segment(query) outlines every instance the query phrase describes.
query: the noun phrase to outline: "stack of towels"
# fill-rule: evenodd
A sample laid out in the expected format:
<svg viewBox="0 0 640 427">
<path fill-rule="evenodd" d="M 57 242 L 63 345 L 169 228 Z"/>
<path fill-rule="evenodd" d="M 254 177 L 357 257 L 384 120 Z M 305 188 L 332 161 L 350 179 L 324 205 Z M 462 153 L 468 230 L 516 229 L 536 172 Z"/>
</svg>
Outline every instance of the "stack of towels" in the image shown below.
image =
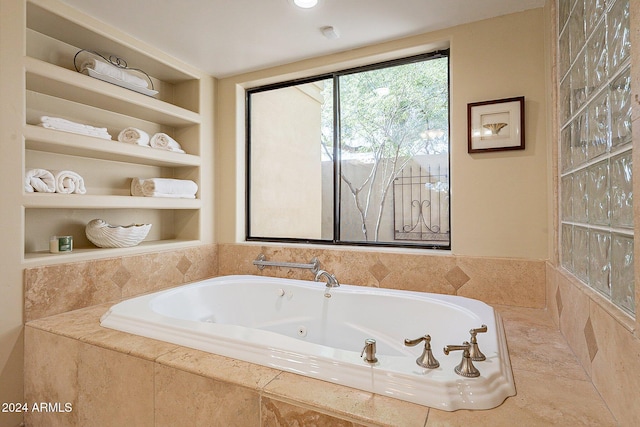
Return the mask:
<svg viewBox="0 0 640 427">
<path fill-rule="evenodd" d="M 142 130 L 134 127 L 127 127 L 120 132 L 118 136 L 118 141 L 133 144 L 166 150 L 181 153 L 185 153 L 180 144 L 168 135 L 164 133 L 157 133 L 150 137 L 149 134 Z"/>
<path fill-rule="evenodd" d="M 74 122 L 61 118 L 46 116 L 41 116 L 39 125 L 46 128 L 79 134 L 111 140 L 112 138 L 106 128 L 99 128 L 84 124 Z"/>
<path fill-rule="evenodd" d="M 198 188 L 197 184 L 194 181 L 164 178 L 153 178 L 149 179 L 133 178 L 131 184 L 131 196 L 179 198 L 187 198 L 194 199 Z"/>
<path fill-rule="evenodd" d="M 122 82 L 128 84 L 148 89 L 149 83 L 148 81 L 129 72 L 122 68 L 109 63 L 102 59 L 95 57 L 88 52 L 82 55 L 80 69 L 79 71 L 85 74 L 88 74 L 88 69 L 90 69 L 104 75 L 111 77 L 111 78 Z"/>
<path fill-rule="evenodd" d="M 27 192 L 39 192 L 69 194 L 85 194 L 86 190 L 83 178 L 75 172 L 67 170 L 57 171 L 51 171 L 37 168 L 27 170 L 25 174 L 24 189 Z"/>
</svg>

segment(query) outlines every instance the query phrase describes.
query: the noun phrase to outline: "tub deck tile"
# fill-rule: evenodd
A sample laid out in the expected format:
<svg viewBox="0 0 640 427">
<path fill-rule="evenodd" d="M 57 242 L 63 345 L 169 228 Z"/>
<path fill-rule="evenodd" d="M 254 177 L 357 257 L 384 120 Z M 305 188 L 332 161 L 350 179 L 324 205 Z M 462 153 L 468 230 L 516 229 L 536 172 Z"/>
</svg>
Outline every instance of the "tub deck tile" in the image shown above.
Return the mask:
<svg viewBox="0 0 640 427">
<path fill-rule="evenodd" d="M 519 370 L 513 370 L 518 394 L 509 398 L 500 406 L 488 411 L 477 411 L 461 410 L 453 412 L 445 412 L 431 408 L 425 427 L 454 426 L 470 426 L 487 427 L 521 425 L 529 427 L 547 427 L 552 425 L 569 426 L 590 426 L 597 427 L 616 426 L 617 423 L 596 391 L 591 382 L 559 377 L 552 375 Z"/>
<path fill-rule="evenodd" d="M 164 372 L 167 380 L 172 378 L 167 373 L 177 370 L 203 379 L 205 385 L 226 383 L 230 387 L 239 387 L 258 399 L 265 416 L 276 416 L 263 411 L 278 409 L 280 415 L 298 420 L 308 416 L 323 422 L 338 419 L 345 420 L 345 426 L 402 426 L 413 427 L 456 426 L 495 426 L 519 424 L 530 426 L 573 425 L 615 426 L 615 420 L 545 310 L 499 306 L 506 333 L 517 391 L 517 395 L 509 398 L 500 406 L 491 410 L 446 412 L 254 364 L 104 328 L 99 325 L 99 318 L 112 304 L 108 303 L 28 322 L 25 347 L 30 351 L 25 359 L 27 378 L 27 396 L 33 400 L 42 399 L 45 384 L 67 381 L 60 364 L 52 367 L 48 353 L 56 349 L 62 356 L 72 351 L 68 358 L 71 362 L 81 355 L 91 356 L 92 363 L 102 369 L 110 358 L 131 362 L 132 366 L 155 366 L 155 373 Z M 42 367 L 49 369 L 47 375 L 56 375 L 56 381 L 43 381 Z M 76 394 L 65 397 L 80 405 L 80 391 L 74 389 Z M 109 375 L 125 379 L 114 370 Z M 99 384 L 110 382 L 108 375 Z M 120 386 L 126 388 L 124 381 Z"/>
<path fill-rule="evenodd" d="M 284 371 L 264 388 L 264 395 L 271 398 L 295 401 L 297 405 L 301 404 L 331 413 L 342 418 L 365 424 L 370 423 L 382 426 L 390 426 L 423 427 L 430 409 L 427 407 L 359 390 L 285 372 Z"/>
<path fill-rule="evenodd" d="M 585 381 L 589 380 L 587 375 L 561 333 L 553 323 L 548 312 L 543 310 L 511 307 L 497 307 L 503 320 L 512 368 L 516 370 L 525 370 L 545 374 Z"/>
<path fill-rule="evenodd" d="M 72 311 L 52 316 L 30 321 L 28 325 L 34 328 L 54 333 L 71 338 L 80 339 L 90 334 L 98 331 L 102 328 L 99 323 L 101 317 L 114 303 L 106 303 Z"/>
<path fill-rule="evenodd" d="M 117 351 L 146 360 L 155 361 L 158 357 L 180 347 L 178 345 L 140 336 L 98 326 L 99 330 L 80 338 L 80 341 L 100 347 Z"/>
<path fill-rule="evenodd" d="M 172 351 L 157 358 L 156 363 L 188 372 L 209 378 L 227 382 L 260 391 L 282 371 L 279 370 L 243 361 L 184 347 L 178 347 Z"/>
</svg>

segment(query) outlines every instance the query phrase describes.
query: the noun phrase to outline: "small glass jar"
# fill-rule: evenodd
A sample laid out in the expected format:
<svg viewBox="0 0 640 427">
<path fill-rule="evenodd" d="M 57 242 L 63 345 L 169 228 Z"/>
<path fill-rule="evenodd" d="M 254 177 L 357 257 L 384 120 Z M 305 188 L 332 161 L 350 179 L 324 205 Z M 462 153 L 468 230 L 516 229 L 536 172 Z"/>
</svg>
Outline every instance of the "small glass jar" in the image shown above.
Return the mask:
<svg viewBox="0 0 640 427">
<path fill-rule="evenodd" d="M 49 251 L 52 253 L 58 253 L 71 252 L 73 249 L 73 236 L 51 236 L 49 243 Z"/>
</svg>

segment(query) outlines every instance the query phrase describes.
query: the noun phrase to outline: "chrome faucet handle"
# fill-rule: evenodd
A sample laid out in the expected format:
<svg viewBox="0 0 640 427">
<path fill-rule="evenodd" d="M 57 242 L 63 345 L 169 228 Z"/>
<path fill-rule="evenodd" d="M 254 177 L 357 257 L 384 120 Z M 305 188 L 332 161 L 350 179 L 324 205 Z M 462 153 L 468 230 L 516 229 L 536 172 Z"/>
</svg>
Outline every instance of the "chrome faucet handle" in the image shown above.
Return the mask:
<svg viewBox="0 0 640 427">
<path fill-rule="evenodd" d="M 478 345 L 477 336 L 476 338 L 477 333 L 487 333 L 487 326 L 483 324 L 480 328 L 472 329 L 470 331 L 471 338 L 470 341 L 471 346 L 470 351 L 470 356 L 473 361 L 482 361 L 486 360 L 486 356 L 480 350 Z"/>
<path fill-rule="evenodd" d="M 376 339 L 365 339 L 365 345 L 361 353 L 360 358 L 364 355 L 366 363 L 374 364 L 378 362 L 378 360 L 375 355 L 376 351 Z"/>
<path fill-rule="evenodd" d="M 463 356 L 460 364 L 455 367 L 454 370 L 457 374 L 466 377 L 476 377 L 480 376 L 480 373 L 475 366 L 474 366 L 470 357 L 470 343 L 465 341 L 462 345 L 448 345 L 444 348 L 444 352 L 446 356 L 452 351 L 463 350 Z"/>
<path fill-rule="evenodd" d="M 431 339 L 430 335 L 425 335 L 414 340 L 406 339 L 404 341 L 405 346 L 415 346 L 424 341 L 425 343 L 424 349 L 422 355 L 416 359 L 416 363 L 420 366 L 425 368 L 432 369 L 438 368 L 440 365 L 433 355 L 430 343 Z"/>
</svg>

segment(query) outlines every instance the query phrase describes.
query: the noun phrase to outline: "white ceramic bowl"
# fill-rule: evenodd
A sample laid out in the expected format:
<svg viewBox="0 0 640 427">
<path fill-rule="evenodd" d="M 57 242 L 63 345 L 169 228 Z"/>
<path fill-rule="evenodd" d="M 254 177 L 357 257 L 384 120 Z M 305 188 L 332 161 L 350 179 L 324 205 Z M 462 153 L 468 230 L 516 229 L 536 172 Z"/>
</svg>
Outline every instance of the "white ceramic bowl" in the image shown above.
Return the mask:
<svg viewBox="0 0 640 427">
<path fill-rule="evenodd" d="M 85 231 L 87 238 L 95 245 L 102 248 L 130 247 L 138 245 L 148 234 L 152 224 L 131 224 L 126 226 L 112 225 L 101 219 L 94 219 L 87 224 Z"/>
</svg>

